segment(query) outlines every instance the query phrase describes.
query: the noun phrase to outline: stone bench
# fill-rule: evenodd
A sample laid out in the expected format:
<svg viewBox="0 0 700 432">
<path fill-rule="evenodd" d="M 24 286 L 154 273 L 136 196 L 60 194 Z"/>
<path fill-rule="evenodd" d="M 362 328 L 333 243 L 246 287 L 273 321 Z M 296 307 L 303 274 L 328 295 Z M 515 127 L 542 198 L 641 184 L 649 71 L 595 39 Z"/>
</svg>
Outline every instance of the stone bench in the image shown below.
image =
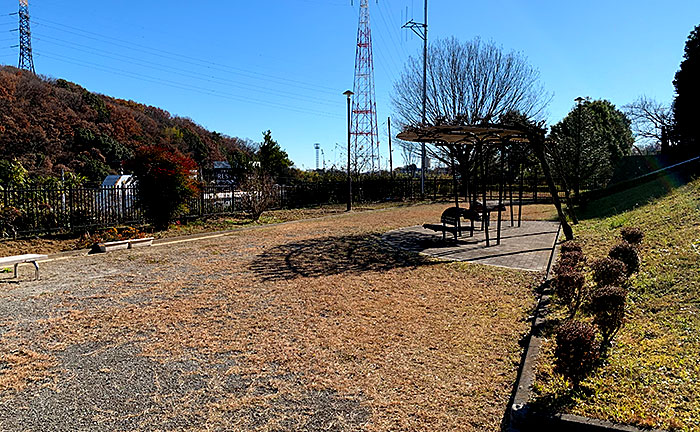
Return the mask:
<svg viewBox="0 0 700 432">
<path fill-rule="evenodd" d="M 139 238 L 124 240 L 114 241 L 110 242 L 98 243 L 93 246 L 91 253 L 99 253 L 110 252 L 115 250 L 130 249 L 138 247 L 151 246 L 154 239 L 153 237 L 148 237 L 144 238 Z"/>
<path fill-rule="evenodd" d="M 19 264 L 28 263 L 32 263 L 35 268 L 35 277 L 38 281 L 39 277 L 39 270 L 38 261 L 49 259 L 47 255 L 37 254 L 25 254 L 23 255 L 12 256 L 6 257 L 0 257 L 0 268 L 10 265 L 14 265 L 14 278 L 18 277 L 17 273 L 17 269 Z"/>
</svg>

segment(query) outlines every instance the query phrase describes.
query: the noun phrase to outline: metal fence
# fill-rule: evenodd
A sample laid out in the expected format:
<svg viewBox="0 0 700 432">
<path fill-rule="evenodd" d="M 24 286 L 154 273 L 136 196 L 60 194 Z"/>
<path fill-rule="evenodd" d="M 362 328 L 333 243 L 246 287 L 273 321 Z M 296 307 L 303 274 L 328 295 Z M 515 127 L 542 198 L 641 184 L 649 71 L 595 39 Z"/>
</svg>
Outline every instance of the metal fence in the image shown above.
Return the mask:
<svg viewBox="0 0 700 432">
<path fill-rule="evenodd" d="M 29 188 L 0 190 L 0 237 L 7 237 L 64 231 L 76 231 L 121 225 L 136 225 L 145 223 L 144 213 L 139 204 L 137 187 L 133 186 L 112 187 L 50 188 Z M 343 181 L 328 182 L 306 182 L 277 186 L 275 190 L 274 208 L 299 208 L 317 205 L 346 203 L 347 197 L 347 183 Z M 403 179 L 369 178 L 353 182 L 353 202 L 360 203 L 400 200 L 409 201 L 421 198 L 419 179 Z M 188 202 L 181 217 L 188 218 L 204 217 L 243 211 L 241 198 L 245 193 L 230 186 L 207 186 L 202 188 L 198 196 Z M 425 199 L 446 199 L 454 196 L 454 184 L 452 179 L 434 178 L 425 181 Z M 525 189 L 524 198 L 546 201 L 549 195 L 544 186 L 532 184 Z M 489 199 L 498 199 L 498 191 L 492 188 L 488 192 Z M 517 190 L 517 185 L 512 185 L 508 190 Z"/>
</svg>

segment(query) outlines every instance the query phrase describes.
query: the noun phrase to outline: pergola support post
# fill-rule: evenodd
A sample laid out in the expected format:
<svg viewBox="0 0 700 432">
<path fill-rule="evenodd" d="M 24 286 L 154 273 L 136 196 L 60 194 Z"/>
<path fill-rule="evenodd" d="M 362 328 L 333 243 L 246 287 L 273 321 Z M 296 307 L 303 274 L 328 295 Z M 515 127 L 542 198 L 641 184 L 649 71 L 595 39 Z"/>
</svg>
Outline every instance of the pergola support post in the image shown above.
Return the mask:
<svg viewBox="0 0 700 432">
<path fill-rule="evenodd" d="M 558 196 L 558 192 L 546 159 L 544 151 L 544 135 L 542 132 L 542 136 L 532 137 L 530 141 L 534 151 L 539 161 L 555 207 L 556 208 L 561 226 L 567 240 L 574 240 L 573 232 L 562 209 L 561 202 Z"/>
</svg>

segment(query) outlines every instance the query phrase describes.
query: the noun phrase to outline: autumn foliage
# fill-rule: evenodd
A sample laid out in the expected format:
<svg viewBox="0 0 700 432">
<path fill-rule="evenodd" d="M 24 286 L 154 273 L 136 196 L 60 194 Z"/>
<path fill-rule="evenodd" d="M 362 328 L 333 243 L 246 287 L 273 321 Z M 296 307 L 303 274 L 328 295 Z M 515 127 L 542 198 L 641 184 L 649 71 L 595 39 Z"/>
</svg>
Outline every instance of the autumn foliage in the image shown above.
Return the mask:
<svg viewBox="0 0 700 432">
<path fill-rule="evenodd" d="M 194 160 L 171 149 L 159 146 L 142 146 L 137 151 L 134 157 L 128 165 L 138 180 L 139 198 L 139 204 L 144 211 L 147 219 L 158 229 L 164 229 L 177 214 L 184 210 L 187 202 L 197 194 L 199 188 L 193 174 L 196 164 Z"/>
<path fill-rule="evenodd" d="M 208 131 L 189 119 L 175 116 L 159 108 L 90 92 L 78 85 L 61 79 L 50 79 L 8 66 L 0 67 L 0 159 L 10 155 L 23 165 L 32 176 L 60 176 L 61 172 L 75 172 L 95 181 L 101 181 L 106 174 L 118 172 L 124 162 L 132 158 L 140 146 L 151 145 L 171 148 L 193 159 L 201 166 L 208 166 L 214 160 L 224 160 L 234 152 L 250 150 L 243 140 Z"/>
</svg>

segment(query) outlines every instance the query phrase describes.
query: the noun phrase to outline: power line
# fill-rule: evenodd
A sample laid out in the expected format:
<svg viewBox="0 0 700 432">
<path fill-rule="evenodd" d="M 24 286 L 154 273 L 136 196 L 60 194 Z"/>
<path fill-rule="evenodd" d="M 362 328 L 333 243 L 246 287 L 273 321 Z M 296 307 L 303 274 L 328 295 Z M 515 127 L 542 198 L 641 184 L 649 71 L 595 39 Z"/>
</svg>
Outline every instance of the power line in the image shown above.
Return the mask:
<svg viewBox="0 0 700 432">
<path fill-rule="evenodd" d="M 66 47 L 73 50 L 111 59 L 141 67 L 145 67 L 178 75 L 189 78 L 246 90 L 251 90 L 261 93 L 273 95 L 286 95 L 290 98 L 321 105 L 334 106 L 338 105 L 327 99 L 320 99 L 291 92 L 284 90 L 277 90 L 273 91 L 266 87 L 243 83 L 238 83 L 212 75 L 206 76 L 200 73 L 185 71 L 176 67 L 171 66 L 119 54 L 108 54 L 88 46 L 60 39 L 49 37 L 40 34 L 34 39 L 59 46 Z M 82 49 L 77 47 L 84 47 L 88 49 Z"/>
<path fill-rule="evenodd" d="M 191 85 L 169 80 L 162 79 L 134 72 L 109 67 L 68 57 L 60 57 L 38 52 L 36 55 L 67 63 L 85 67 L 121 76 L 189 91 L 230 100 L 246 102 L 258 105 L 263 105 L 267 106 L 305 114 L 334 118 L 341 118 L 341 116 L 331 114 L 323 111 L 307 110 L 301 109 L 287 105 L 251 98 L 238 96 L 211 89 Z"/>
<path fill-rule="evenodd" d="M 294 83 L 301 87 L 302 86 L 309 90 L 324 92 L 335 95 L 338 91 L 334 88 L 273 75 L 252 71 L 223 64 L 200 59 L 178 53 L 155 48 L 116 38 L 84 30 L 74 27 L 44 19 L 38 19 L 31 19 L 35 24 L 82 37 L 95 40 L 124 48 L 142 52 L 144 50 L 154 51 L 149 55 L 154 55 L 172 60 L 174 57 L 184 59 L 180 61 L 201 67 L 204 65 L 209 68 L 217 70 L 248 75 L 256 79 L 265 80 L 273 79 L 287 83 Z M 62 29 L 51 24 L 66 28 L 71 30 Z"/>
<path fill-rule="evenodd" d="M 381 4 L 377 9 L 379 10 L 380 17 L 382 20 L 392 43 L 392 44 L 396 50 L 397 55 L 399 51 L 403 51 L 404 57 L 408 57 L 407 53 L 404 48 L 400 44 L 397 44 L 392 31 L 392 27 L 390 26 L 389 21 L 385 18 L 385 14 L 382 11 Z M 399 32 L 400 30 L 400 26 L 396 25 L 396 31 Z"/>
</svg>

